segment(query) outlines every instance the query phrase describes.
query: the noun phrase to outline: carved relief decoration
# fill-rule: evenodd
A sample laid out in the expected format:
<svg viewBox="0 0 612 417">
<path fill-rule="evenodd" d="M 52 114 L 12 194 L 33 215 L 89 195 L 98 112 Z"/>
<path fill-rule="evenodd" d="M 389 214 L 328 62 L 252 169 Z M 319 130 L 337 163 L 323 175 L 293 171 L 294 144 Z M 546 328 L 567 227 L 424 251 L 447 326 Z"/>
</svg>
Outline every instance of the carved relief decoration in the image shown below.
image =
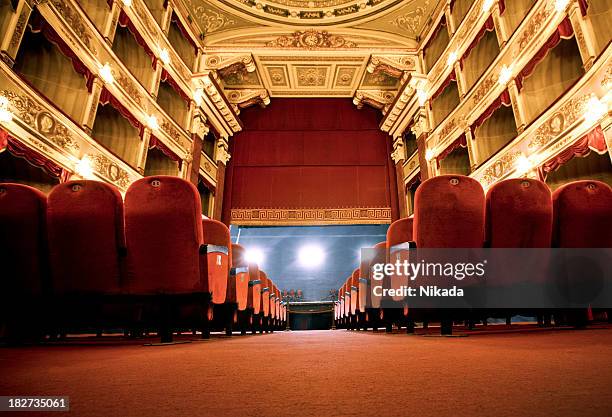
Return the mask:
<svg viewBox="0 0 612 417">
<path fill-rule="evenodd" d="M 307 224 L 311 225 L 316 224 L 389 224 L 391 221 L 391 208 L 349 208 L 327 209 L 322 208 L 320 209 L 231 209 L 231 220 L 232 224 L 243 225 L 294 225 Z"/>
<path fill-rule="evenodd" d="M 10 105 L 16 116 L 29 126 L 33 128 L 42 135 L 59 147 L 73 154 L 77 155 L 80 146 L 76 139 L 72 137 L 68 129 L 62 124 L 50 113 L 41 106 L 28 97 L 19 95 L 11 91 L 3 90 L 0 94 L 5 96 L 9 101 Z"/>
<path fill-rule="evenodd" d="M 290 35 L 283 35 L 272 41 L 266 43 L 266 47 L 283 48 L 301 48 L 310 50 L 317 49 L 329 49 L 352 48 L 356 48 L 357 44 L 354 42 L 346 39 L 340 35 L 334 35 L 324 30 L 322 31 L 318 30 L 311 29 L 304 31 L 297 31 Z"/>
</svg>

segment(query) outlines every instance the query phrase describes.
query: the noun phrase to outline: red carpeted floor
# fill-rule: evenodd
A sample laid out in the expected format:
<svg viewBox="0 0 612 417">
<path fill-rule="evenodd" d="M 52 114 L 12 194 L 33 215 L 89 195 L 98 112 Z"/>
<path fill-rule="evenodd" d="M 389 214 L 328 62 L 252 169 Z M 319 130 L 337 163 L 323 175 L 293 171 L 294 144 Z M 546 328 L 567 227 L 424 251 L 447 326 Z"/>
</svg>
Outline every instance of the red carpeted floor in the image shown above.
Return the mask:
<svg viewBox="0 0 612 417">
<path fill-rule="evenodd" d="M 0 395 L 70 395 L 71 415 L 86 416 L 326 416 L 330 415 L 353 416 L 608 416 L 612 415 L 612 328 L 578 331 L 569 330 L 475 335 L 462 338 L 447 338 L 348 332 L 344 330 L 276 333 L 268 335 L 213 339 L 205 342 L 159 347 L 145 347 L 137 343 L 79 346 L 44 346 L 0 349 Z M 57 417 L 63 413 L 48 413 Z"/>
</svg>

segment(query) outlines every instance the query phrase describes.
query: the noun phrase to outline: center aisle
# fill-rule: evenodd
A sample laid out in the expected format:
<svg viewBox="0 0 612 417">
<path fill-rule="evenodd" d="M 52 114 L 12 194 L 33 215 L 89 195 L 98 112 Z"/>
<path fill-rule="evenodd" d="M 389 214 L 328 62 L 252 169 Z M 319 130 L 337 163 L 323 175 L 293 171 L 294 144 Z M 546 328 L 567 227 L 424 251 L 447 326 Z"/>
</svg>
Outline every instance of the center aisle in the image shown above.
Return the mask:
<svg viewBox="0 0 612 417">
<path fill-rule="evenodd" d="M 587 408 L 589 415 L 612 415 L 609 387 L 612 370 L 612 328 L 581 331 L 543 331 L 524 333 L 477 335 L 464 338 L 445 338 L 336 331 L 285 332 L 228 339 L 216 338 L 203 342 L 160 347 L 144 347 L 137 343 L 108 346 L 44 346 L 21 348 L 0 348 L 0 366 L 3 376 L 0 383 L 0 395 L 70 395 L 71 414 L 82 416 L 112 415 L 131 416 L 284 416 L 288 415 L 319 416 L 335 415 L 354 416 L 440 416 L 505 415 L 554 416 L 582 415 Z"/>
</svg>

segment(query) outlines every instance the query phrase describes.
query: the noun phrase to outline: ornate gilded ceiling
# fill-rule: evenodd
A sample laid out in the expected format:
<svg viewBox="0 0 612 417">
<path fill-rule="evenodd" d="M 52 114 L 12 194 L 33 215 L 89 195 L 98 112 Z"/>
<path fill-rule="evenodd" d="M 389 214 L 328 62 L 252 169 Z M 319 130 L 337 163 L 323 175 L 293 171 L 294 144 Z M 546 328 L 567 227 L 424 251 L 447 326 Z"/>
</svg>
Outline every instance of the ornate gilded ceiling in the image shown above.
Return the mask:
<svg viewBox="0 0 612 417">
<path fill-rule="evenodd" d="M 200 27 L 206 56 L 201 70 L 204 74 L 212 73 L 224 89 L 227 98 L 236 110 L 257 103 L 265 105 L 274 97 L 352 97 L 356 105 L 372 105 L 384 111 L 394 99 L 399 88 L 410 72 L 421 72 L 416 54 L 419 37 L 431 22 L 430 16 L 441 10 L 446 1 L 440 0 L 184 0 L 195 23 Z"/>
</svg>

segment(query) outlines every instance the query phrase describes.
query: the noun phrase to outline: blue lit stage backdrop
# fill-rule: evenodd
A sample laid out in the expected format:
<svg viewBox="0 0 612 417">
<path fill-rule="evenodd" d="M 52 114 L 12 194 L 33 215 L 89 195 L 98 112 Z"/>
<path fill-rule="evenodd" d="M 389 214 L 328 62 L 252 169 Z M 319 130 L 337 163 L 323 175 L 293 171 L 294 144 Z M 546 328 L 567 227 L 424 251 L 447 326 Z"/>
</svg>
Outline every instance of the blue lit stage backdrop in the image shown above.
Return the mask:
<svg viewBox="0 0 612 417">
<path fill-rule="evenodd" d="M 330 292 L 338 289 L 359 264 L 361 247 L 370 247 L 386 239 L 387 225 L 348 225 L 344 226 L 302 226 L 280 227 L 255 227 L 231 226 L 232 242 L 242 244 L 253 258 L 260 258 L 260 266 L 281 290 L 302 290 L 304 301 L 316 301 L 330 299 Z"/>
</svg>

